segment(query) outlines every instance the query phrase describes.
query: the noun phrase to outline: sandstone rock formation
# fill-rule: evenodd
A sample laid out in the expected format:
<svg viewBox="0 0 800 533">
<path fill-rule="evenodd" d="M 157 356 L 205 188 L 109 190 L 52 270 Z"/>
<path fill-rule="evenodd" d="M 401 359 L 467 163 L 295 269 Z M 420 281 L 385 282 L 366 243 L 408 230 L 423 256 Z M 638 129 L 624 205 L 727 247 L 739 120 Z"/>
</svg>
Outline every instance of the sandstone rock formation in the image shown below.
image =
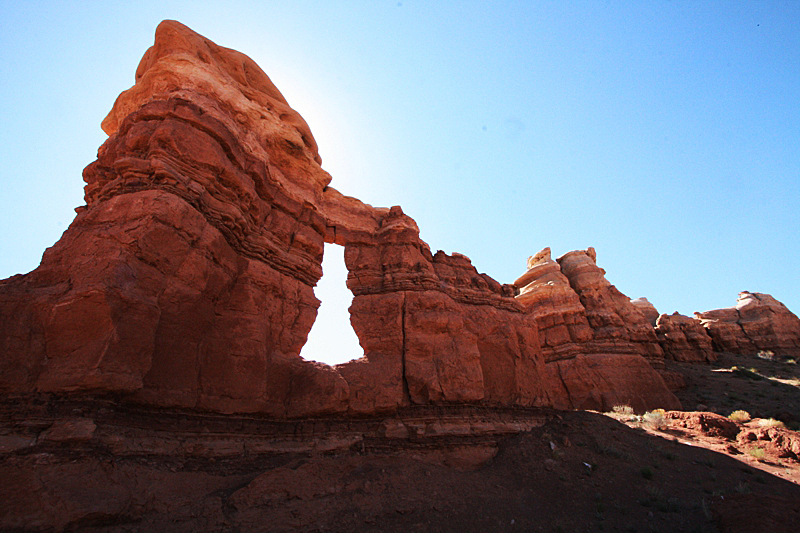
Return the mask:
<svg viewBox="0 0 800 533">
<path fill-rule="evenodd" d="M 586 317 L 593 332 L 592 351 L 596 353 L 626 353 L 642 355 L 655 368 L 663 368 L 663 353 L 651 325 L 645 317 L 630 300 L 605 278 L 605 271 L 596 265 L 596 253 L 592 247 L 585 251 L 574 251 L 561 256 L 558 261 L 562 271 L 569 280 L 571 286 L 578 295 L 586 311 Z"/>
<path fill-rule="evenodd" d="M 655 327 L 658 318 L 660 314 L 652 303 L 645 297 L 641 297 L 636 299 L 632 299 L 631 302 L 649 321 Z"/>
<path fill-rule="evenodd" d="M 671 315 L 663 314 L 658 317 L 655 330 L 666 357 L 675 361 L 688 362 L 708 362 L 717 360 L 717 354 L 713 351 L 711 338 L 699 321 L 676 312 Z"/>
<path fill-rule="evenodd" d="M 413 220 L 398 208 L 374 208 L 331 188 L 309 128 L 257 65 L 244 54 L 215 45 L 177 22 L 164 21 L 136 71 L 136 85 L 120 95 L 102 126 L 109 137 L 84 173 L 86 202 L 60 241 L 47 251 L 36 271 L 0 282 L 0 391 L 11 397 L 49 393 L 118 398 L 141 405 L 231 413 L 256 413 L 277 418 L 390 412 L 407 405 L 475 403 L 498 406 L 544 406 L 606 409 L 623 402 L 638 408 L 677 407 L 677 401 L 642 356 L 656 366 L 662 354 L 647 320 L 606 279 L 594 263 L 593 251 L 569 253 L 556 263 L 544 256 L 532 264 L 541 288 L 524 292 L 528 300 L 515 300 L 515 289 L 477 272 L 466 256 L 430 251 Z M 305 361 L 299 355 L 320 305 L 312 289 L 320 277 L 324 242 L 343 244 L 352 293 L 351 322 L 365 351 L 362 358 L 336 367 Z"/>
<path fill-rule="evenodd" d="M 735 307 L 713 310 L 695 314 L 695 318 L 705 327 L 712 340 L 714 349 L 718 351 L 750 355 L 754 355 L 760 352 L 771 352 L 775 355 L 795 358 L 800 357 L 800 319 L 769 294 L 745 292 L 740 293 Z"/>
<path fill-rule="evenodd" d="M 641 409 L 651 395 L 658 395 L 660 404 L 678 405 L 667 390 L 662 376 L 654 370 L 663 368 L 663 356 L 652 328 L 627 298 L 605 279 L 604 273 L 594 262 L 596 257 L 593 247 L 585 251 L 569 252 L 554 262 L 548 247 L 528 259 L 528 270 L 513 285 L 520 290 L 516 300 L 524 305 L 537 324 L 550 387 L 550 394 L 554 405 L 570 405 L 580 408 L 601 405 L 605 408 L 626 404 Z"/>
<path fill-rule="evenodd" d="M 527 271 L 513 283 L 519 290 L 517 301 L 526 306 L 538 325 L 539 335 L 545 360 L 549 362 L 565 358 L 569 358 L 586 351 L 585 345 L 593 339 L 593 334 L 586 317 L 586 311 L 578 295 L 570 285 L 570 281 L 562 272 L 559 263 L 551 259 L 551 251 L 549 246 L 527 260 Z"/>
<path fill-rule="evenodd" d="M 537 332 L 522 307 L 513 300 L 513 290 L 476 271 L 469 259 L 459 254 L 450 256 L 440 251 L 433 255 L 419 236 L 417 227 L 397 206 L 389 211 L 378 231 L 371 233 L 352 234 L 345 244 L 345 262 L 348 269 L 348 287 L 355 293 L 350 318 L 365 352 L 365 360 L 351 362 L 337 367 L 351 385 L 352 409 L 356 412 L 372 412 L 376 406 L 393 407 L 410 402 L 415 404 L 482 401 L 493 404 L 542 405 L 548 403 L 542 380 L 542 363 Z M 390 387 L 375 388 L 375 382 L 386 382 Z"/>
</svg>

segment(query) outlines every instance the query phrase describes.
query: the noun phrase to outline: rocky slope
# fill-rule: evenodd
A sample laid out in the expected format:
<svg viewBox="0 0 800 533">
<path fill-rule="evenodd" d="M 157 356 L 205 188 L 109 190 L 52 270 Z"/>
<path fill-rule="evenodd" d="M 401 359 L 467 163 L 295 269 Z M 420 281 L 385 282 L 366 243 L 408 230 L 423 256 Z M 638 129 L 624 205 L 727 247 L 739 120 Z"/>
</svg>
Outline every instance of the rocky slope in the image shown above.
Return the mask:
<svg viewBox="0 0 800 533">
<path fill-rule="evenodd" d="M 796 523 L 800 493 L 800 438 L 796 432 L 761 426 L 759 420 L 738 424 L 713 413 L 666 412 L 656 426 L 633 415 L 605 415 L 582 411 L 557 412 L 533 410 L 524 418 L 519 410 L 418 408 L 406 409 L 389 419 L 322 419 L 276 422 L 245 415 L 213 415 L 161 410 L 156 417 L 146 410 L 50 401 L 34 405 L 0 404 L 1 428 L 16 430 L 16 442 L 9 436 L 0 436 L 0 531 L 161 532 L 226 531 L 429 531 L 433 532 L 526 531 L 698 531 L 719 532 L 790 531 Z M 753 450 L 764 450 L 759 461 Z"/>
</svg>

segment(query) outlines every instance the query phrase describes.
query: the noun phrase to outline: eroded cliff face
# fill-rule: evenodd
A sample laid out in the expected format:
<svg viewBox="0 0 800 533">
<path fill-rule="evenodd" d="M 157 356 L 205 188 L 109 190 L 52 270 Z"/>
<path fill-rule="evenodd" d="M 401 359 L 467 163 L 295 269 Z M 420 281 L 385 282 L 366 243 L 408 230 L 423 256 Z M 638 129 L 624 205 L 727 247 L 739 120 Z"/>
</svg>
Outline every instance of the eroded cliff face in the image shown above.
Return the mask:
<svg viewBox="0 0 800 533">
<path fill-rule="evenodd" d="M 258 411 L 277 416 L 344 411 L 347 407 L 347 384 L 332 368 L 303 361 L 298 355 L 320 305 L 311 288 L 322 274 L 320 265 L 328 223 L 313 203 L 319 203 L 330 177 L 319 167 L 316 146 L 307 127 L 255 64 L 244 55 L 214 45 L 176 22 L 165 22 L 157 29 L 155 45 L 143 56 L 135 86 L 121 95 L 103 125 L 110 136 L 84 174 L 86 204 L 61 240 L 43 256 L 42 265 L 29 275 L 13 278 L 2 284 L 4 313 L 19 319 L 3 325 L 4 350 L 2 388 L 22 392 L 92 391 L 131 394 L 135 400 L 158 405 L 242 412 Z"/>
<path fill-rule="evenodd" d="M 660 314 L 653 304 L 645 297 L 639 297 L 641 298 L 632 299 L 631 302 L 645 317 L 654 327 L 658 318 Z"/>
<path fill-rule="evenodd" d="M 543 405 L 547 402 L 541 379 L 542 360 L 537 333 L 523 309 L 513 300 L 513 290 L 476 271 L 467 257 L 458 254 L 448 255 L 440 251 L 432 255 L 426 244 L 419 239 L 418 229 L 396 206 L 390 212 L 379 231 L 352 239 L 345 247 L 345 261 L 349 272 L 347 285 L 354 293 L 351 320 L 369 362 L 391 360 L 400 386 L 394 387 L 397 405 L 402 400 L 417 404 L 449 402 L 480 402 L 508 405 Z M 368 370 L 361 361 L 337 366 L 353 385 L 356 395 L 369 396 L 377 368 Z M 363 375 L 356 378 L 354 370 L 364 368 Z"/>
<path fill-rule="evenodd" d="M 110 136 L 84 173 L 86 204 L 58 243 L 48 250 L 36 271 L 0 282 L 0 388 L 5 394 L 72 393 L 95 396 L 112 394 L 140 405 L 286 417 L 389 412 L 408 405 L 475 403 L 483 405 L 606 409 L 625 402 L 639 409 L 678 406 L 655 370 L 664 357 L 649 322 L 604 277 L 594 261 L 593 250 L 569 253 L 555 262 L 546 254 L 530 263 L 521 294 L 481 273 L 462 254 L 431 253 L 413 220 L 398 208 L 374 208 L 331 188 L 309 128 L 252 60 L 238 52 L 220 47 L 176 22 L 164 21 L 137 69 L 135 86 L 121 94 L 102 126 Z M 320 277 L 324 242 L 343 245 L 353 301 L 350 318 L 364 351 L 362 358 L 335 367 L 303 360 L 299 354 L 319 308 L 312 289 Z"/>
<path fill-rule="evenodd" d="M 655 329 L 656 333 L 667 358 L 677 361 L 686 362 L 711 362 L 717 360 L 717 355 L 713 350 L 712 341 L 702 324 L 697 320 L 675 312 L 671 315 L 663 314 L 658 317 Z"/>
<path fill-rule="evenodd" d="M 800 357 L 800 319 L 781 303 L 769 294 L 746 292 L 740 292 L 735 307 L 713 310 L 695 314 L 695 318 L 705 327 L 713 342 L 714 347 L 717 351 L 753 355 L 763 352 L 771 352 L 775 355 L 795 358 Z"/>
<path fill-rule="evenodd" d="M 528 270 L 513 284 L 520 290 L 517 299 L 535 320 L 538 327 L 553 405 L 592 409 L 609 409 L 615 405 L 631 405 L 639 409 L 653 401 L 665 405 L 680 405 L 669 391 L 659 370 L 664 368 L 663 354 L 652 327 L 645 317 L 628 299 L 606 280 L 604 271 L 597 266 L 595 249 L 569 252 L 554 262 L 548 247 L 528 259 Z"/>
</svg>

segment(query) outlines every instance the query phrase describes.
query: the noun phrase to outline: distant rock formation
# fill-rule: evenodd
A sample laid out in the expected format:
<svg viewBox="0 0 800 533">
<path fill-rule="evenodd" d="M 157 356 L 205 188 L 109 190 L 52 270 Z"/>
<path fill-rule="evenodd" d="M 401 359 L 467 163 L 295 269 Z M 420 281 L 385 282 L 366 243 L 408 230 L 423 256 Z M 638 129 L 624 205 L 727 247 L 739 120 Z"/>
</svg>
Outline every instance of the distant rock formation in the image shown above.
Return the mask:
<svg viewBox="0 0 800 533">
<path fill-rule="evenodd" d="M 695 313 L 695 318 L 705 327 L 713 342 L 714 349 L 720 352 L 728 352 L 749 355 L 755 355 L 761 352 L 771 352 L 775 355 L 795 358 L 800 357 L 800 319 L 769 294 L 745 292 L 740 292 L 735 307 Z"/>
<path fill-rule="evenodd" d="M 658 397 L 660 404 L 674 403 L 659 372 L 664 366 L 663 355 L 652 327 L 631 302 L 604 278 L 605 272 L 595 265 L 596 254 L 594 249 L 570 252 L 554 261 L 548 247 L 528 259 L 528 270 L 514 284 L 518 289 L 517 301 L 524 305 L 537 324 L 554 404 L 588 408 L 592 405 L 644 404 L 648 396 Z"/>
<path fill-rule="evenodd" d="M 707 333 L 701 323 L 697 320 L 675 312 L 671 315 L 663 314 L 658 317 L 655 330 L 666 357 L 672 360 L 683 362 L 710 362 L 717 360 L 717 355 L 713 350 L 711 337 Z"/>
<path fill-rule="evenodd" d="M 549 246 L 528 259 L 526 272 L 513 283 L 519 291 L 516 300 L 526 307 L 536 322 L 545 360 L 549 362 L 572 357 L 586 351 L 585 345 L 593 339 L 593 333 L 586 316 L 586 311 L 578 295 L 570 285 L 570 281 L 562 272 L 559 263 L 551 259 L 551 251 Z"/>
<path fill-rule="evenodd" d="M 651 325 L 645 317 L 630 300 L 605 278 L 605 271 L 596 265 L 596 253 L 592 247 L 585 251 L 572 251 L 560 257 L 558 261 L 571 286 L 579 296 L 586 311 L 586 317 L 593 332 L 592 351 L 596 353 L 626 353 L 642 355 L 655 368 L 663 368 L 663 352 Z"/>
<path fill-rule="evenodd" d="M 555 262 L 546 253 L 533 260 L 519 299 L 514 288 L 477 271 L 466 256 L 430 251 L 413 220 L 399 208 L 374 208 L 331 188 L 310 129 L 256 64 L 243 54 L 216 45 L 175 21 L 164 21 L 136 71 L 136 85 L 121 94 L 102 126 L 109 137 L 84 173 L 86 203 L 58 243 L 46 251 L 38 269 L 0 282 L 0 392 L 12 396 L 52 393 L 111 398 L 157 408 L 179 408 L 225 413 L 254 413 L 277 418 L 385 413 L 410 405 L 471 403 L 485 405 L 607 409 L 626 402 L 639 410 L 680 406 L 653 367 L 663 366 L 663 354 L 648 320 L 608 282 L 594 260 L 594 250 L 571 252 Z M 363 358 L 335 367 L 306 361 L 299 356 L 320 305 L 312 290 L 322 274 L 321 261 L 325 242 L 344 245 L 349 287 L 354 294 L 350 319 L 364 351 Z"/>
</svg>

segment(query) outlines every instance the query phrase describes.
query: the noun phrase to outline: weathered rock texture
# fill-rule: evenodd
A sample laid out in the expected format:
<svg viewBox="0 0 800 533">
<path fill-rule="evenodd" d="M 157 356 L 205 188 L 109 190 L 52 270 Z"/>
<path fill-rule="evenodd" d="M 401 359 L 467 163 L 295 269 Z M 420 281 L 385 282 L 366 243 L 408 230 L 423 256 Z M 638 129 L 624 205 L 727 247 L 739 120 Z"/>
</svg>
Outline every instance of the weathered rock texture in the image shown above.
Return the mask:
<svg viewBox="0 0 800 533">
<path fill-rule="evenodd" d="M 559 263 L 551 259 L 551 252 L 549 246 L 528 259 L 527 271 L 513 283 L 519 290 L 517 301 L 526 306 L 538 325 L 539 335 L 545 360 L 549 362 L 572 357 L 586 351 L 585 345 L 593 339 L 593 334 L 586 317 L 586 311 L 578 295 L 570 285 L 570 281 L 562 272 Z"/>
<path fill-rule="evenodd" d="M 585 251 L 575 251 L 567 253 L 558 260 L 562 271 L 569 280 L 571 286 L 578 295 L 586 311 L 587 320 L 593 332 L 592 351 L 596 353 L 625 353 L 641 355 L 655 368 L 663 367 L 663 354 L 652 327 L 643 314 L 631 303 L 629 298 L 606 280 L 605 271 L 596 265 L 596 253 L 592 247 Z"/>
<path fill-rule="evenodd" d="M 754 355 L 762 351 L 785 357 L 800 357 L 800 319 L 781 303 L 768 294 L 745 292 L 740 293 L 735 307 L 695 313 L 695 317 L 706 329 L 712 340 L 715 351 Z"/>
<path fill-rule="evenodd" d="M 537 324 L 554 405 L 570 405 L 580 408 L 605 408 L 626 404 L 641 409 L 651 395 L 659 397 L 658 403 L 677 405 L 666 388 L 662 376 L 652 368 L 664 368 L 663 356 L 652 328 L 647 320 L 627 298 L 605 279 L 603 270 L 596 266 L 594 249 L 567 253 L 555 262 L 548 247 L 528 259 L 528 270 L 513 284 L 520 290 L 516 300 L 524 305 Z"/>
<path fill-rule="evenodd" d="M 655 327 L 658 318 L 660 314 L 652 303 L 645 297 L 641 297 L 636 299 L 632 299 L 631 302 L 648 320 Z"/>
<path fill-rule="evenodd" d="M 709 362 L 717 360 L 717 356 L 713 350 L 711 338 L 699 321 L 676 312 L 671 315 L 663 314 L 658 317 L 655 330 L 666 357 L 672 360 L 684 362 Z"/>
<path fill-rule="evenodd" d="M 568 253 L 556 263 L 547 257 L 533 262 L 532 287 L 515 300 L 515 288 L 478 273 L 465 256 L 431 252 L 413 220 L 398 208 L 374 208 L 331 188 L 309 128 L 255 63 L 244 54 L 217 46 L 177 22 L 164 21 L 137 69 L 135 86 L 121 94 L 102 126 L 109 137 L 84 173 L 86 205 L 35 271 L 0 282 L 0 389 L 4 394 L 73 393 L 96 396 L 110 395 L 149 406 L 292 417 L 333 414 L 375 414 L 414 404 L 475 403 L 503 406 L 548 406 L 604 409 L 623 402 L 639 408 L 677 407 L 677 401 L 642 356 L 656 366 L 662 355 L 651 326 L 627 299 L 607 282 L 591 251 Z M 351 321 L 364 350 L 363 358 L 335 367 L 305 361 L 299 355 L 320 305 L 312 290 L 320 276 L 324 242 L 343 244 L 352 293 Z"/>
</svg>

